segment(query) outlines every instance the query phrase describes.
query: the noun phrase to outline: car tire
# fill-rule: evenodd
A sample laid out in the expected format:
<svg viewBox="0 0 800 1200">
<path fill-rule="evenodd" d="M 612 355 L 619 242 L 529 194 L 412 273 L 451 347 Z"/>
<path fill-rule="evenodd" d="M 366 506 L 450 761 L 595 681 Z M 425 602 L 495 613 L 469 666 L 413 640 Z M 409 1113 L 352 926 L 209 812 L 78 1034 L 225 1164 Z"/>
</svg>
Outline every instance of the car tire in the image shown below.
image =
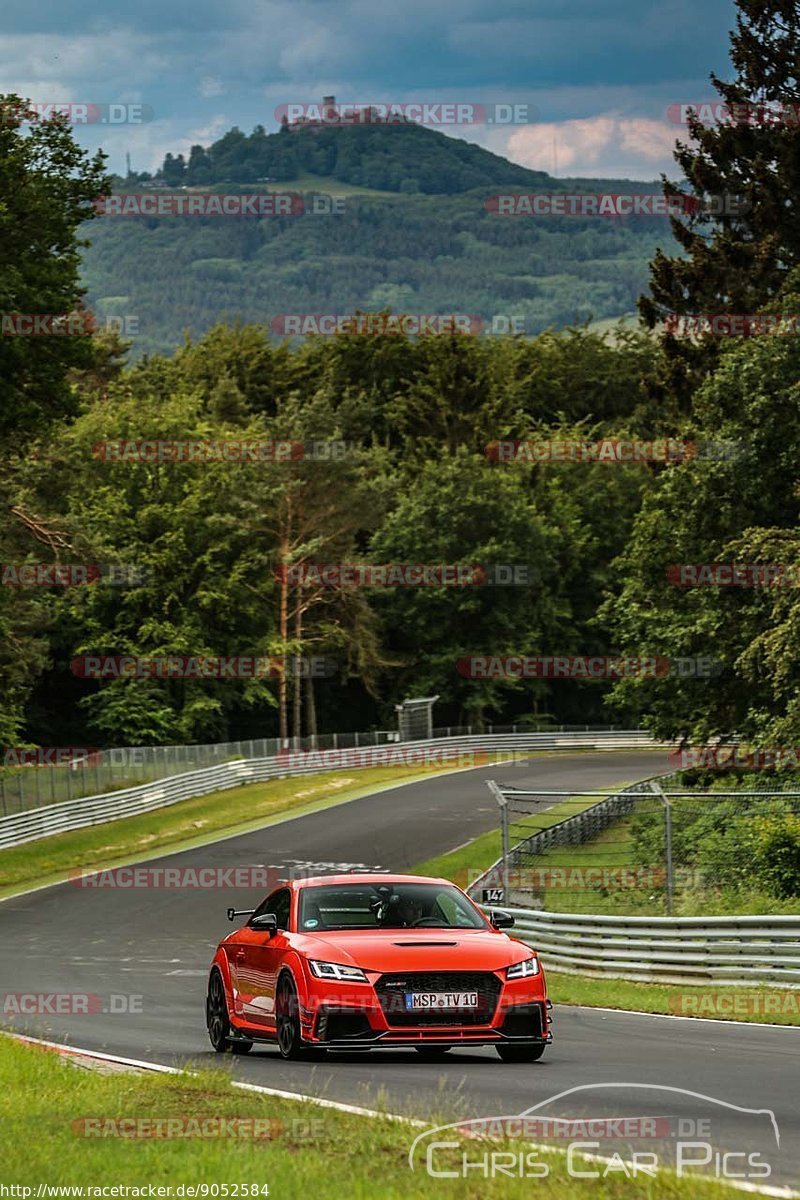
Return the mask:
<svg viewBox="0 0 800 1200">
<path fill-rule="evenodd" d="M 275 1008 L 277 1040 L 280 1053 L 283 1058 L 289 1060 L 323 1058 L 327 1055 L 324 1047 L 309 1046 L 302 1041 L 299 1017 L 299 1002 L 296 987 L 291 975 L 285 970 L 278 980 Z"/>
<path fill-rule="evenodd" d="M 442 1059 L 452 1048 L 452 1046 L 431 1046 L 419 1046 L 413 1047 L 416 1051 L 424 1060 L 435 1061 Z"/>
<path fill-rule="evenodd" d="M 214 1049 L 218 1053 L 232 1052 L 238 1054 L 248 1053 L 252 1048 L 253 1042 L 242 1038 L 233 1038 L 222 979 L 218 970 L 214 970 L 210 976 L 206 1002 L 206 1019 L 209 1038 Z"/>
<path fill-rule="evenodd" d="M 496 1050 L 502 1061 L 508 1063 L 531 1063 L 539 1060 L 542 1056 L 547 1044 L 539 1044 L 517 1045 L 510 1044 L 508 1045 L 497 1045 Z"/>
</svg>

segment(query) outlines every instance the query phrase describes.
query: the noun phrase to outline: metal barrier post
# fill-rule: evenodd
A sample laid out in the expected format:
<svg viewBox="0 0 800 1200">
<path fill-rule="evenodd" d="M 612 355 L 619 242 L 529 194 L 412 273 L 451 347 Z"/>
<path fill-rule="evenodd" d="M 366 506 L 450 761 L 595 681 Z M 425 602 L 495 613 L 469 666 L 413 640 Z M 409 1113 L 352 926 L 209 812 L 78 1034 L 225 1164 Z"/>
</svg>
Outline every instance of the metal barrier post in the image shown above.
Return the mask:
<svg viewBox="0 0 800 1200">
<path fill-rule="evenodd" d="M 498 804 L 500 812 L 501 826 L 502 877 L 505 903 L 509 903 L 510 898 L 509 879 L 509 865 L 508 861 L 509 851 L 509 835 L 508 802 L 499 785 L 494 781 L 487 781 L 489 789 L 494 796 Z"/>
<path fill-rule="evenodd" d="M 671 803 L 670 799 L 655 780 L 650 780 L 651 789 L 661 800 L 664 807 L 665 823 L 665 851 L 666 885 L 665 892 L 667 914 L 672 916 L 673 910 L 674 886 Z"/>
</svg>

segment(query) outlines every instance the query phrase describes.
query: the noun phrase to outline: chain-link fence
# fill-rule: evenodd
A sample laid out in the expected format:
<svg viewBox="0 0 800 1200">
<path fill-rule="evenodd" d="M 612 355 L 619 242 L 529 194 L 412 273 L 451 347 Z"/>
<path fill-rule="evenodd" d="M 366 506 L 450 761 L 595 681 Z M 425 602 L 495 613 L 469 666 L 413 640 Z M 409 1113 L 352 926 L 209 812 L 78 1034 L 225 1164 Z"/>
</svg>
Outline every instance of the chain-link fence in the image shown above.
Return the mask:
<svg viewBox="0 0 800 1200">
<path fill-rule="evenodd" d="M 292 739 L 264 738 L 203 745 L 146 746 L 70 752 L 73 760 L 57 765 L 38 765 L 35 752 L 29 764 L 17 766 L 0 766 L 0 817 L 51 804 L 122 789 L 237 759 L 270 757 L 282 750 L 342 750 L 391 744 L 401 739 L 399 731 L 377 730 L 366 732 L 331 733 Z M 488 726 L 480 730 L 471 726 L 445 726 L 433 729 L 433 738 L 469 736 L 478 733 L 495 734 L 521 734 L 535 732 L 574 733 L 592 730 L 614 733 L 614 727 L 543 724 L 539 726 L 528 724 L 505 726 Z M 4 761 L 25 761 L 25 752 L 5 752 Z"/>
<path fill-rule="evenodd" d="M 762 780 L 759 784 L 734 788 L 689 789 L 677 787 L 678 777 L 668 774 L 615 791 L 576 792 L 514 789 L 491 782 L 489 786 L 499 806 L 502 856 L 486 871 L 470 881 L 469 892 L 481 902 L 560 912 L 624 914 L 674 912 L 679 901 L 729 892 L 778 902 L 800 896 L 800 791 L 796 780 Z"/>
<path fill-rule="evenodd" d="M 397 740 L 398 734 L 392 731 L 375 731 L 366 733 L 341 733 L 294 739 L 267 738 L 203 745 L 125 747 L 98 751 L 72 751 L 72 761 L 61 765 L 28 765 L 0 768 L 0 815 L 7 815 L 50 804 L 118 790 L 234 760 L 274 756 L 282 749 L 348 749 L 361 746 L 380 746 Z"/>
</svg>

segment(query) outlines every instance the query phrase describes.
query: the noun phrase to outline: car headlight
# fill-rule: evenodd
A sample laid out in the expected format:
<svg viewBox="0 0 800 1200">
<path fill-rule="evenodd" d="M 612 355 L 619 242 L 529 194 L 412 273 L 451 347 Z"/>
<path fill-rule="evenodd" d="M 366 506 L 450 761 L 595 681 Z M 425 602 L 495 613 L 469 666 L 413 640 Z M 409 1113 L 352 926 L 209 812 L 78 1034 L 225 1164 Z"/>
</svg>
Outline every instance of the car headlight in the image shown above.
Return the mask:
<svg viewBox="0 0 800 1200">
<path fill-rule="evenodd" d="M 312 973 L 317 977 L 323 979 L 347 982 L 369 982 L 366 975 L 360 968 L 334 963 L 316 960 L 309 960 L 309 966 Z"/>
<path fill-rule="evenodd" d="M 540 966 L 537 956 L 527 959 L 506 968 L 506 979 L 509 980 L 534 976 L 540 974 Z"/>
</svg>

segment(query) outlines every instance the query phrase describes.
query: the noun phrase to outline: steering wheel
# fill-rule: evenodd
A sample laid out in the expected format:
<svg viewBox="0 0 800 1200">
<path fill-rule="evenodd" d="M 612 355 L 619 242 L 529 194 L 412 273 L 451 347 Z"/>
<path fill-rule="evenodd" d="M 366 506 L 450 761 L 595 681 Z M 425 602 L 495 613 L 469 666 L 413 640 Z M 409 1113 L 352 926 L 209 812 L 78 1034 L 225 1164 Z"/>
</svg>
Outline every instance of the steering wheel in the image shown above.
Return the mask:
<svg viewBox="0 0 800 1200">
<path fill-rule="evenodd" d="M 417 928 L 418 927 L 442 927 L 442 923 L 439 919 L 432 917 L 422 917 L 413 922 L 411 927 Z"/>
</svg>

